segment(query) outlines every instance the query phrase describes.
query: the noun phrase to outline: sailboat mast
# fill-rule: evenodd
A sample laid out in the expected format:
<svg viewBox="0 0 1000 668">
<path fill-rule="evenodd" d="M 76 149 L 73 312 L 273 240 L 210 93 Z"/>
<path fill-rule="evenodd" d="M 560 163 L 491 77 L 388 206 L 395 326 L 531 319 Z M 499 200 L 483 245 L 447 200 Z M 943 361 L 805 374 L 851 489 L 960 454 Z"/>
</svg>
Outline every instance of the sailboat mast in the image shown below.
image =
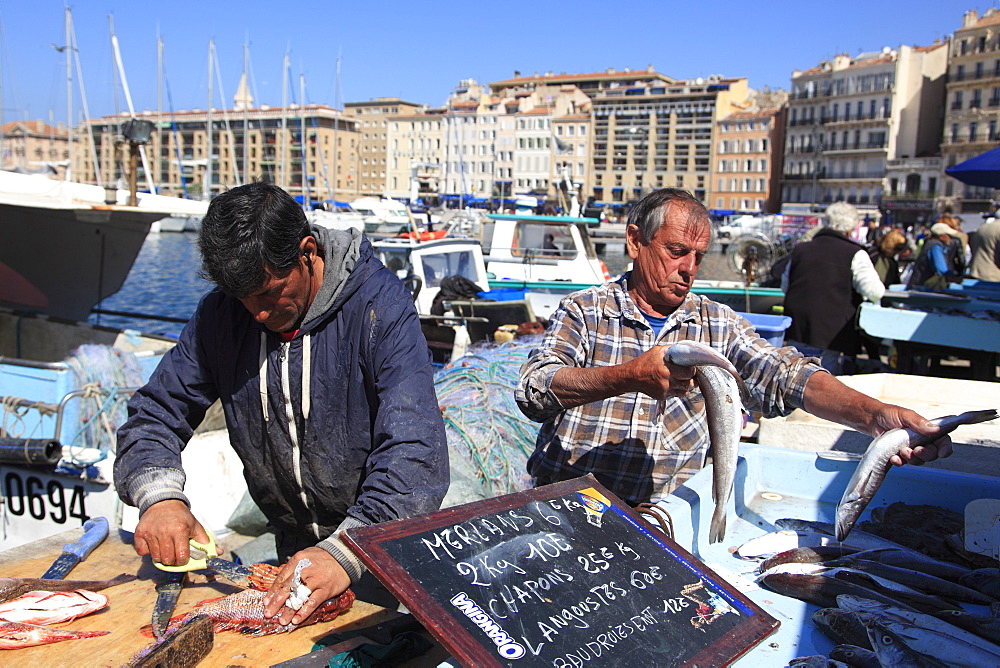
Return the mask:
<svg viewBox="0 0 1000 668">
<path fill-rule="evenodd" d="M 305 90 L 304 75 L 300 73 L 300 115 L 299 119 L 300 131 L 300 147 L 302 178 L 302 183 L 304 199 L 304 204 L 308 210 L 311 206 L 311 195 L 308 181 L 309 177 L 307 154 L 306 148 L 305 117 L 306 112 L 305 105 Z"/>
<path fill-rule="evenodd" d="M 163 148 L 162 98 L 163 74 L 163 39 L 158 35 L 157 42 L 157 140 L 154 157 L 159 171 L 160 160 L 160 156 L 164 155 Z M 165 177 L 161 173 L 161 180 Z"/>
<path fill-rule="evenodd" d="M 289 57 L 286 50 L 283 60 L 282 76 L 283 74 L 281 113 L 281 157 L 279 167 L 279 183 L 282 188 L 288 188 L 288 183 L 286 179 L 288 144 L 287 121 L 287 111 L 288 103 L 287 99 L 288 85 Z"/>
<path fill-rule="evenodd" d="M 67 112 L 67 130 L 68 162 L 65 171 L 65 180 L 69 182 L 72 178 L 72 171 L 74 155 L 73 129 L 72 72 L 71 18 L 69 6 L 65 8 L 65 45 L 64 50 L 66 57 Z"/>
<path fill-rule="evenodd" d="M 117 38 L 113 31 L 113 22 L 112 24 L 112 45 L 115 59 L 119 72 L 124 93 L 131 117 L 135 118 L 135 113 L 125 71 Z M 157 190 L 153 182 L 147 159 L 146 153 L 143 145 L 139 145 L 139 151 L 147 183 L 147 186 L 152 194 L 156 194 Z"/>
<path fill-rule="evenodd" d="M 242 166 L 243 178 L 243 183 L 247 183 L 249 180 L 248 172 L 249 168 L 248 155 L 249 157 L 248 140 L 248 134 L 249 124 L 248 120 L 249 106 L 249 80 L 248 82 L 249 60 L 248 35 L 247 35 L 244 46 L 244 67 L 243 76 L 244 80 L 243 115 L 243 162 Z"/>
<path fill-rule="evenodd" d="M 335 98 L 334 105 L 337 112 L 334 117 L 334 131 L 333 136 L 334 140 L 333 155 L 333 166 L 331 179 L 333 184 L 331 199 L 337 200 L 336 192 L 339 185 L 339 174 L 338 170 L 339 158 L 338 129 L 343 116 L 343 110 L 340 98 L 340 76 L 341 58 L 340 49 L 338 49 L 338 56 L 336 62 L 335 91 Z"/>
<path fill-rule="evenodd" d="M 213 160 L 213 136 L 214 132 L 213 127 L 212 113 L 213 97 L 213 76 L 214 40 L 210 40 L 209 45 L 208 70 L 208 101 L 206 121 L 207 131 L 207 150 L 204 191 L 206 200 L 210 201 L 211 197 Z"/>
</svg>

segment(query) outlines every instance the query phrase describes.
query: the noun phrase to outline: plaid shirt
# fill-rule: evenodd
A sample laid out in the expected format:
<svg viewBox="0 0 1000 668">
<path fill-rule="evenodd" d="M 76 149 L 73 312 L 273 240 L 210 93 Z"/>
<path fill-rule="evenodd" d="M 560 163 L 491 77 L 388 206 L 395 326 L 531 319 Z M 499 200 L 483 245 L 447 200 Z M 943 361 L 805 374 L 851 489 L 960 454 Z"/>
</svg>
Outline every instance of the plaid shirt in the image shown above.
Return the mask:
<svg viewBox="0 0 1000 668">
<path fill-rule="evenodd" d="M 627 274 L 619 280 L 579 291 L 563 299 L 540 346 L 532 351 L 522 368 L 515 397 L 524 415 L 543 424 L 526 468 L 540 485 L 593 473 L 602 484 L 632 505 L 659 500 L 701 468 L 710 443 L 703 398 L 697 387 L 683 397 L 666 399 L 662 416 L 656 400 L 637 391 L 565 410 L 550 389 L 553 376 L 562 367 L 583 368 L 624 364 L 656 345 L 667 345 L 685 339 L 709 344 L 733 362 L 751 391 L 750 407 L 768 417 L 786 415 L 803 404 L 804 387 L 811 374 L 821 369 L 812 358 L 805 358 L 793 348 L 776 348 L 758 336 L 750 323 L 728 307 L 690 292 L 656 335 L 627 293 Z"/>
</svg>

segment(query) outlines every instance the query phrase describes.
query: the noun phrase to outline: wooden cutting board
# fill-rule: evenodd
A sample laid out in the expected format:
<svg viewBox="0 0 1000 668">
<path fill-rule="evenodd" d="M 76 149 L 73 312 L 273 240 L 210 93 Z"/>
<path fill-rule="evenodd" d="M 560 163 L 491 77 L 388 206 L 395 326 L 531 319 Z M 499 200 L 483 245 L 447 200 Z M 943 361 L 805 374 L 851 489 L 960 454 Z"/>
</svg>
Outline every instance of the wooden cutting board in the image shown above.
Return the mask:
<svg viewBox="0 0 1000 668">
<path fill-rule="evenodd" d="M 137 573 L 138 580 L 102 591 L 109 597 L 109 606 L 103 610 L 57 627 L 78 631 L 110 631 L 110 635 L 13 650 L 0 650 L 0 665 L 7 667 L 65 666 L 69 667 L 122 666 L 137 652 L 154 641 L 140 632 L 141 627 L 149 627 L 152 610 L 156 599 L 155 584 L 159 576 L 148 557 L 140 558 L 131 545 L 132 533 L 113 530 L 108 539 L 67 575 L 68 580 L 105 580 L 122 573 Z M 398 612 L 358 600 L 351 609 L 331 622 L 302 627 L 290 633 L 251 638 L 229 631 L 215 634 L 213 651 L 198 665 L 209 668 L 269 666 L 310 652 L 316 640 L 332 632 L 370 626 L 398 616 Z M 0 576 L 39 578 L 62 551 L 62 547 L 79 539 L 83 531 L 76 529 L 0 553 Z M 213 581 L 199 573 L 192 573 L 181 594 L 174 614 L 184 614 L 201 601 L 226 595 L 240 590 L 223 580 Z"/>
</svg>

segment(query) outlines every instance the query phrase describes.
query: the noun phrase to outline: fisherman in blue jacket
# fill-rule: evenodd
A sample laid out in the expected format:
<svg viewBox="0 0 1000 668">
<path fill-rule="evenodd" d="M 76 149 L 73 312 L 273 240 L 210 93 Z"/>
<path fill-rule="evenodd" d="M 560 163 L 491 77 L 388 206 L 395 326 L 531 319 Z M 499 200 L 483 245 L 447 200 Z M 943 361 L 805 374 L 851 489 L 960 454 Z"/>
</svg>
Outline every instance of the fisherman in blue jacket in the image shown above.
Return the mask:
<svg viewBox="0 0 1000 668">
<path fill-rule="evenodd" d="M 199 238 L 204 275 L 218 286 L 203 298 L 177 343 L 129 403 L 129 418 L 119 430 L 114 475 L 119 496 L 142 513 L 135 531 L 135 551 L 167 566 L 187 562 L 190 537 L 205 542 L 208 535 L 192 514 L 185 496 L 181 452 L 213 402 L 221 399 L 231 443 L 243 463 L 249 491 L 275 533 L 279 559 L 286 562 L 265 600 L 265 615 L 298 624 L 322 602 L 344 591 L 361 577 L 364 567 L 338 537 L 341 530 L 438 510 L 450 482 L 444 425 L 436 402 L 427 347 L 409 291 L 375 256 L 370 242 L 357 230 L 342 231 L 310 226 L 300 206 L 276 185 L 258 182 L 235 188 L 213 200 L 204 219 Z M 285 606 L 295 565 L 307 557 L 312 563 L 300 575 L 313 594 L 297 613 Z"/>
</svg>

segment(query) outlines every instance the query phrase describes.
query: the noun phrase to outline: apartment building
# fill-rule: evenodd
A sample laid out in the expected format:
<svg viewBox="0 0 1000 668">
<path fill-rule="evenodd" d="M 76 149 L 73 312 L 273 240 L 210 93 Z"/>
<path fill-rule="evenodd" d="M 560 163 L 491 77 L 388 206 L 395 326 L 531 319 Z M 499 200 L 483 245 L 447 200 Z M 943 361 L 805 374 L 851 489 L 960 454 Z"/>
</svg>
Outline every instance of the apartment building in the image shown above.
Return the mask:
<svg viewBox="0 0 1000 668">
<path fill-rule="evenodd" d="M 357 182 L 358 193 L 363 196 L 379 196 L 387 193 L 388 183 L 388 156 L 387 141 L 389 125 L 394 117 L 414 115 L 422 106 L 404 101 L 397 97 L 380 97 L 366 102 L 349 102 L 344 105 L 344 113 L 358 118 L 359 144 L 358 148 L 359 160 Z"/>
<path fill-rule="evenodd" d="M 389 119 L 387 137 L 387 179 L 386 194 L 395 199 L 409 199 L 435 197 L 443 191 L 441 183 L 445 150 L 446 109 L 442 108 L 424 109 L 417 113 L 395 116 Z"/>
<path fill-rule="evenodd" d="M 997 147 L 1000 143 L 1000 10 L 990 9 L 980 16 L 973 9 L 964 14 L 962 27 L 954 32 L 950 47 L 945 114 L 941 144 L 941 157 L 944 169 Z M 966 185 L 955 179 L 943 175 L 943 196 L 954 201 L 956 212 L 982 212 L 990 209 L 995 189 Z"/>
<path fill-rule="evenodd" d="M 606 203 L 613 208 L 639 198 L 646 190 L 667 187 L 685 188 L 705 203 L 713 202 L 711 154 L 717 120 L 735 111 L 748 97 L 747 80 L 713 77 L 668 83 L 653 81 L 631 88 L 606 90 L 593 99 L 592 194 L 596 201 Z"/>
<path fill-rule="evenodd" d="M 39 120 L 32 121 L 15 121 L 4 124 L 0 136 L 0 169 L 30 172 L 44 172 L 61 179 L 66 178 L 66 171 L 73 148 L 70 144 L 70 134 L 62 123 L 54 126 Z"/>
<path fill-rule="evenodd" d="M 243 92 L 245 103 L 238 97 L 232 109 L 184 110 L 164 116 L 146 110 L 137 117 L 155 124 L 150 141 L 144 147 L 145 158 L 139 167 L 139 188 L 154 186 L 163 194 L 196 198 L 207 194 L 214 196 L 232 187 L 257 179 L 267 179 L 306 201 L 353 199 L 360 195 L 359 120 L 327 105 L 290 105 L 286 107 L 253 106 Z M 74 154 L 75 173 L 80 181 L 96 183 L 99 172 L 103 183 L 124 183 L 128 173 L 128 143 L 123 143 L 122 130 L 128 114 L 91 119 L 79 133 L 81 147 Z M 152 179 L 145 178 L 147 168 Z"/>
<path fill-rule="evenodd" d="M 845 200 L 876 216 L 887 187 L 887 171 L 890 160 L 912 160 L 937 156 L 941 117 L 939 111 L 943 99 L 947 61 L 947 45 L 938 43 L 925 47 L 901 46 L 851 57 L 841 54 L 808 70 L 793 72 L 785 138 L 782 199 L 785 204 L 797 204 L 819 209 L 832 202 Z M 928 180 L 918 187 L 924 192 L 935 185 Z"/>
<path fill-rule="evenodd" d="M 715 152 L 712 159 L 714 164 L 714 187 L 708 205 L 718 212 L 749 212 L 780 213 L 780 182 L 783 154 L 786 106 L 761 108 L 755 104 L 751 109 L 734 112 L 722 118 L 716 125 Z"/>
</svg>

